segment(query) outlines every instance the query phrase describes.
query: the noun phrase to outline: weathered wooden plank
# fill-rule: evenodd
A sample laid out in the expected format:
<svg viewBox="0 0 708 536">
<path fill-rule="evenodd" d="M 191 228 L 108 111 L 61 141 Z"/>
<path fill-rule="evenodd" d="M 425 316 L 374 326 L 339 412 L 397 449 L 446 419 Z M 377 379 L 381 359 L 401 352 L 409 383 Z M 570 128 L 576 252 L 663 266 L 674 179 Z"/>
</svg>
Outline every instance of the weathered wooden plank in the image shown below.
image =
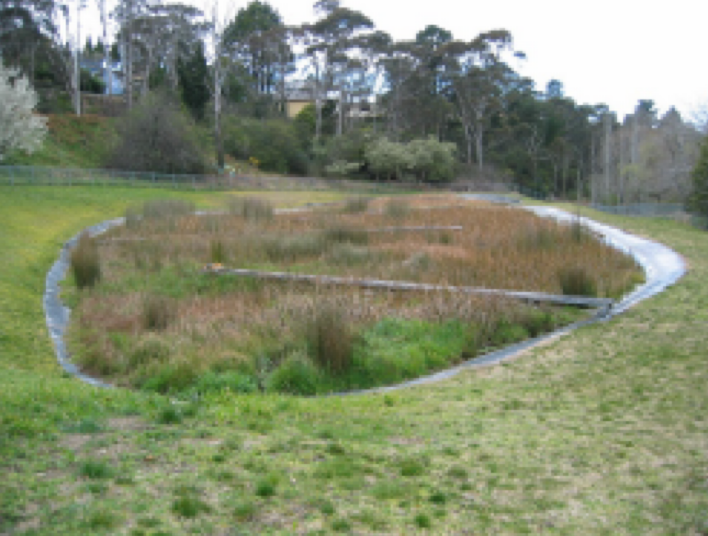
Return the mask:
<svg viewBox="0 0 708 536">
<path fill-rule="evenodd" d="M 355 286 L 359 287 L 385 290 L 434 291 L 442 291 L 501 296 L 537 303 L 550 303 L 558 305 L 567 305 L 610 310 L 614 300 L 607 298 L 596 298 L 581 296 L 555 295 L 545 293 L 491 289 L 478 287 L 448 286 L 399 281 L 360 279 L 331 276 L 300 274 L 285 272 L 268 272 L 245 269 L 228 269 L 218 265 L 206 265 L 204 272 L 219 275 L 228 275 L 285 281 L 298 281 L 323 284 Z"/>
</svg>

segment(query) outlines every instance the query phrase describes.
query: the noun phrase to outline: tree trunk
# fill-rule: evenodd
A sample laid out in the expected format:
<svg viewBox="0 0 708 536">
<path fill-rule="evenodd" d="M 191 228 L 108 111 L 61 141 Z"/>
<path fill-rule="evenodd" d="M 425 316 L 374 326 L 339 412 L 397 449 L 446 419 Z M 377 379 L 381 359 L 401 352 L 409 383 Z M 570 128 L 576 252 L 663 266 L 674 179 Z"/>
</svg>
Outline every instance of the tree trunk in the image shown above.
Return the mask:
<svg viewBox="0 0 708 536">
<path fill-rule="evenodd" d="M 221 70 L 218 65 L 219 59 L 219 54 L 216 55 L 214 71 L 215 72 L 214 85 L 214 95 L 215 117 L 215 141 L 218 170 L 223 170 L 225 161 L 221 125 L 221 74 Z"/>
<path fill-rule="evenodd" d="M 605 165 L 604 173 L 605 179 L 605 190 L 604 194 L 606 203 L 610 201 L 611 181 L 611 160 L 612 142 L 611 138 L 612 134 L 612 123 L 610 114 L 606 113 L 603 118 L 605 133 L 605 149 L 604 153 Z"/>
</svg>

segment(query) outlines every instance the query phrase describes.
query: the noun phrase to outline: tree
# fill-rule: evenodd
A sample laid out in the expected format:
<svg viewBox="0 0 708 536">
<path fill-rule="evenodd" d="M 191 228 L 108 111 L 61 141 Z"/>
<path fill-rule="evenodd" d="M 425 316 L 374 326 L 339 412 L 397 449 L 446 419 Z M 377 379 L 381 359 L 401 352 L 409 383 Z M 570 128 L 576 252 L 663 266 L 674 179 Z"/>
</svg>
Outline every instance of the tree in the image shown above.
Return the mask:
<svg viewBox="0 0 708 536">
<path fill-rule="evenodd" d="M 500 58 L 500 52 L 511 47 L 512 37 L 506 30 L 497 30 L 480 35 L 470 43 L 452 42 L 446 46 L 447 63 L 451 89 L 455 103 L 458 117 L 463 127 L 463 131 L 467 144 L 467 162 L 469 166 L 472 161 L 472 148 L 474 144 L 477 165 L 480 172 L 484 169 L 484 139 L 491 117 L 501 106 L 502 88 L 504 84 L 504 78 L 511 74 L 511 70 Z"/>
<path fill-rule="evenodd" d="M 321 137 L 322 111 L 328 92 L 335 88 L 340 91 L 340 113 L 337 133 L 341 135 L 342 131 L 341 127 L 344 102 L 343 93 L 344 89 L 343 80 L 347 75 L 351 52 L 361 50 L 361 33 L 373 29 L 373 22 L 360 12 L 341 7 L 339 2 L 334 0 L 323 0 L 315 4 L 315 8 L 323 13 L 323 17 L 311 25 L 305 25 L 301 30 L 306 46 L 306 52 L 310 59 L 315 92 L 315 102 L 317 114 L 315 140 Z"/>
<path fill-rule="evenodd" d="M 203 42 L 198 42 L 191 56 L 184 59 L 178 58 L 177 69 L 182 100 L 192 113 L 197 120 L 203 120 L 206 106 L 210 99 L 210 91 L 207 83 L 208 79 L 208 71 L 206 59 L 204 53 Z"/>
<path fill-rule="evenodd" d="M 708 137 L 705 137 L 702 142 L 700 155 L 692 173 L 692 190 L 688 202 L 688 208 L 703 216 L 708 216 Z"/>
<path fill-rule="evenodd" d="M 46 130 L 45 119 L 34 115 L 33 111 L 37 103 L 36 94 L 25 77 L 20 76 L 17 70 L 4 67 L 3 57 L 0 57 L 0 160 L 4 159 L 10 151 L 19 150 L 32 152 L 41 146 Z"/>
<path fill-rule="evenodd" d="M 109 157 L 109 166 L 120 169 L 136 171 L 147 171 L 169 173 L 203 173 L 206 168 L 205 158 L 190 117 L 180 110 L 179 106 L 168 93 L 153 92 L 131 111 L 119 126 L 120 139 Z"/>
<path fill-rule="evenodd" d="M 269 34 L 273 29 L 284 26 L 280 16 L 269 4 L 257 0 L 249 3 L 245 9 L 240 9 L 233 21 L 227 27 L 224 34 L 224 43 L 226 47 L 233 51 L 234 58 L 242 64 L 249 80 L 248 84 L 256 94 L 261 93 L 270 93 L 274 84 L 273 59 L 268 48 Z"/>
</svg>

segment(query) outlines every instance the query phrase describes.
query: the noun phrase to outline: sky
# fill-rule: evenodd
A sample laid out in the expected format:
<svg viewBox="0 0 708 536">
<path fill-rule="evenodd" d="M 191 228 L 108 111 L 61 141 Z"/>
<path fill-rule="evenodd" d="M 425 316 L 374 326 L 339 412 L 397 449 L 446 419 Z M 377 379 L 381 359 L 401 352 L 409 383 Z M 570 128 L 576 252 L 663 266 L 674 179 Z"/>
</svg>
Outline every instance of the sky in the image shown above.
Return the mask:
<svg viewBox="0 0 708 536">
<path fill-rule="evenodd" d="M 527 60 L 513 66 L 518 72 L 535 80 L 537 89 L 543 90 L 550 79 L 559 79 L 563 84 L 565 94 L 582 104 L 606 104 L 621 117 L 633 111 L 639 99 L 653 100 L 661 114 L 673 105 L 688 119 L 693 111 L 708 104 L 708 73 L 705 56 L 708 51 L 708 33 L 705 29 L 708 12 L 708 0 L 596 0 L 589 2 L 562 0 L 512 0 L 477 2 L 466 0 L 443 0 L 410 2 L 387 0 L 342 0 L 342 6 L 360 11 L 372 19 L 377 29 L 388 32 L 395 40 L 410 40 L 428 25 L 436 25 L 451 32 L 455 39 L 470 40 L 479 34 L 494 29 L 506 29 L 512 33 L 515 50 L 526 53 Z M 313 8 L 314 0 L 267 0 L 281 15 L 287 26 L 317 20 Z M 233 11 L 248 4 L 247 0 L 220 0 Z"/>
</svg>

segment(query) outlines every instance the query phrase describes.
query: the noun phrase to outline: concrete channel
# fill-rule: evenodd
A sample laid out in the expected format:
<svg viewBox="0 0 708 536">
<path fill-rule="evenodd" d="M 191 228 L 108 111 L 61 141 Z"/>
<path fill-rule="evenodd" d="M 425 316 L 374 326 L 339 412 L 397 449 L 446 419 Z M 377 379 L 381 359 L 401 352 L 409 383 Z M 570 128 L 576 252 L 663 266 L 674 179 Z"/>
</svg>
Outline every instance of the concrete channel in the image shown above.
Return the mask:
<svg viewBox="0 0 708 536">
<path fill-rule="evenodd" d="M 469 368 L 488 366 L 500 363 L 510 359 L 525 350 L 589 324 L 608 321 L 640 302 L 661 292 L 678 281 L 686 272 L 686 266 L 680 255 L 662 244 L 627 233 L 617 228 L 583 217 L 578 218 L 574 215 L 557 208 L 542 206 L 525 206 L 518 208 L 531 211 L 541 217 L 552 218 L 562 222 L 570 223 L 576 219 L 609 245 L 632 256 L 645 272 L 645 283 L 626 295 L 609 310 L 602 309 L 592 318 L 566 326 L 553 332 L 509 346 L 469 360 L 456 366 L 433 374 L 395 385 L 331 395 L 336 396 L 371 393 L 379 393 L 436 382 L 450 378 Z M 110 389 L 110 384 L 85 374 L 72 362 L 63 338 L 70 321 L 70 310 L 60 299 L 60 284 L 69 269 L 71 251 L 84 231 L 96 237 L 115 226 L 124 225 L 124 217 L 100 222 L 84 230 L 65 243 L 57 260 L 47 274 L 43 302 L 48 331 L 53 343 L 58 362 L 66 372 L 89 384 Z M 468 194 L 461 197 L 499 203 L 512 204 L 519 201 L 496 195 L 492 198 Z"/>
</svg>

